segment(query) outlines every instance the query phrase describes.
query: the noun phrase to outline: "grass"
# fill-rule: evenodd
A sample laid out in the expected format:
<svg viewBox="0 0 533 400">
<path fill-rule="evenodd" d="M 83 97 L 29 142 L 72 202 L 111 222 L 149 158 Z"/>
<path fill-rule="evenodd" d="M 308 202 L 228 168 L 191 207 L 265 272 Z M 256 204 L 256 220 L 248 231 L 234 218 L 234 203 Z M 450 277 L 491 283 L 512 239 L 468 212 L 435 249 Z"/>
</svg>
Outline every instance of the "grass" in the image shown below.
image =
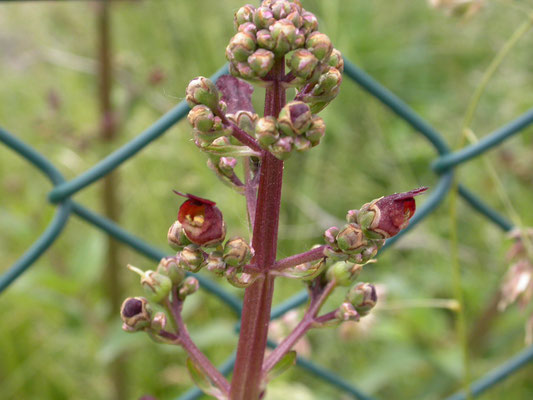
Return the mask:
<svg viewBox="0 0 533 400">
<path fill-rule="evenodd" d="M 112 99 L 124 117 L 117 142 L 110 146 L 98 141 L 97 80 L 93 71 L 95 60 L 95 8 L 93 3 L 0 3 L 0 124 L 42 152 L 70 179 L 83 172 L 115 148 L 127 142 L 182 99 L 187 82 L 197 75 L 211 75 L 224 61 L 224 48 L 233 31 L 232 16 L 240 1 L 162 2 L 150 1 L 117 3 L 113 9 L 112 27 L 116 80 Z M 121 333 L 119 318 L 107 321 L 109 309 L 101 284 L 106 237 L 78 220 L 72 219 L 59 241 L 1 297 L 0 358 L 1 399 L 112 399 L 112 384 L 106 367 L 117 357 L 127 353 L 130 399 L 149 392 L 163 399 L 173 399 L 192 385 L 184 368 L 185 355 L 180 350 L 154 344 L 146 336 Z M 426 2 L 307 0 L 303 5 L 318 15 L 321 27 L 343 53 L 407 102 L 442 133 L 450 144 L 456 143 L 469 99 L 495 54 L 527 15 L 510 1 L 487 2 L 487 7 L 470 21 L 459 21 L 427 7 Z M 330 218 L 343 219 L 345 211 L 382 195 L 424 185 L 434 186 L 438 178 L 428 168 L 436 153 L 420 136 L 348 80 L 337 99 L 322 115 L 329 129 L 323 144 L 306 155 L 291 157 L 286 166 L 279 256 L 289 255 L 318 242 Z M 451 311 L 444 309 L 407 308 L 393 311 L 377 311 L 372 327 L 340 336 L 338 329 L 315 331 L 309 336 L 314 360 L 381 399 L 435 399 L 457 390 L 462 379 L 462 360 Z M 243 200 L 220 184 L 205 166 L 205 156 L 195 150 L 186 121 L 181 123 L 120 168 L 121 225 L 149 242 L 164 248 L 166 231 L 178 210 L 172 188 L 217 200 L 232 234 L 247 234 Z M 364 272 L 360 279 L 387 285 L 387 303 L 399 303 L 412 299 L 453 298 L 450 270 L 448 207 L 447 203 Z M 3 271 L 40 235 L 54 212 L 45 199 L 50 186 L 40 174 L 9 151 L 0 146 L 0 251 Z M 510 244 L 505 235 L 459 200 L 458 204 L 459 248 L 467 330 L 471 330 L 498 287 L 507 266 L 504 255 Z M 488 84 L 471 127 L 479 138 L 526 111 L 533 103 L 530 63 L 531 31 L 520 40 Z M 509 198 L 526 226 L 532 226 L 531 195 L 533 143 L 531 127 L 486 156 L 497 171 Z M 200 293 L 189 306 L 187 321 L 193 337 L 217 364 L 235 348 L 232 314 L 216 300 Z M 471 354 L 471 375 L 477 378 L 523 348 L 523 313 L 513 307 L 496 318 L 480 347 Z M 271 398 L 338 399 L 344 396 L 296 368 L 273 382 Z M 506 212 L 482 160 L 477 159 L 459 168 L 458 179 L 496 208 Z M 482 397 L 486 399 L 527 398 L 533 393 L 530 366 Z M 74 196 L 95 211 L 101 209 L 98 183 Z M 298 283 L 279 280 L 277 302 L 302 288 Z M 146 269 L 154 264 L 125 248 L 121 259 Z M 123 268 L 128 294 L 140 294 L 136 279 Z M 157 86 L 147 83 L 152 71 L 162 69 L 167 78 Z M 49 98 L 59 97 L 60 108 L 54 108 Z"/>
</svg>

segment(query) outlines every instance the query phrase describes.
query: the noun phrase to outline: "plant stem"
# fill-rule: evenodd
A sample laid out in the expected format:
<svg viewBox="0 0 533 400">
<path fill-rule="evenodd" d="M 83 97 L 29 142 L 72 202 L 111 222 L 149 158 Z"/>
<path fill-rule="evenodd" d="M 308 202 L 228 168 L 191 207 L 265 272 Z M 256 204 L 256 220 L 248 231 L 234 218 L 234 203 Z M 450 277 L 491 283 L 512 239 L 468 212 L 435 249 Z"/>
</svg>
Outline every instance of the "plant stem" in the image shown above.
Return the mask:
<svg viewBox="0 0 533 400">
<path fill-rule="evenodd" d="M 172 302 L 167 307 L 171 312 L 174 325 L 175 324 L 178 342 L 184 349 L 197 367 L 201 369 L 205 373 L 212 383 L 216 385 L 224 394 L 228 394 L 230 385 L 225 378 L 199 349 L 192 340 L 189 334 L 181 315 L 183 303 L 179 298 L 177 293 L 177 289 L 175 289 L 172 298 Z"/>
<path fill-rule="evenodd" d="M 278 271 L 282 270 L 302 264 L 307 262 L 316 261 L 324 258 L 324 251 L 330 246 L 324 245 L 320 246 L 306 252 L 294 255 L 283 259 L 278 261 L 273 265 L 272 269 Z"/>
<path fill-rule="evenodd" d="M 245 290 L 239 340 L 230 393 L 230 400 L 258 400 L 260 393 L 260 387 L 262 375 L 262 367 L 267 338 L 274 285 L 274 277 L 268 274 L 276 258 L 278 229 L 283 171 L 283 162 L 274 157 L 270 152 L 263 151 L 260 170 L 259 183 L 253 231 L 252 246 L 255 252 L 253 262 L 261 272 L 263 276 Z M 272 82 L 266 91 L 264 115 L 277 117 L 281 109 L 285 104 L 285 90 L 281 83 L 284 73 L 284 58 L 277 60 L 268 78 Z"/>
</svg>

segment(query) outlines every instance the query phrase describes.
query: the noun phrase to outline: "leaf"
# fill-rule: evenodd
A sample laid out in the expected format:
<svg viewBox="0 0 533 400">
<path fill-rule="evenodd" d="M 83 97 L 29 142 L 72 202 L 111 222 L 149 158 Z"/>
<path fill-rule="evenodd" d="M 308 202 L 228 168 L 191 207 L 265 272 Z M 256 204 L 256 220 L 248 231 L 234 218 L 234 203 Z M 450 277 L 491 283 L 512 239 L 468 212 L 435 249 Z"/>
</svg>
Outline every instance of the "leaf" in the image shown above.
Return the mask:
<svg viewBox="0 0 533 400">
<path fill-rule="evenodd" d="M 293 350 L 287 353 L 281 360 L 276 363 L 272 369 L 267 373 L 266 380 L 268 382 L 275 378 L 279 376 L 291 367 L 296 363 L 297 353 Z"/>
<path fill-rule="evenodd" d="M 219 400 L 227 400 L 227 397 L 216 387 L 213 384 L 210 380 L 198 366 L 194 362 L 191 358 L 188 358 L 186 363 L 191 377 L 196 386 L 206 394 L 214 397 Z"/>
</svg>

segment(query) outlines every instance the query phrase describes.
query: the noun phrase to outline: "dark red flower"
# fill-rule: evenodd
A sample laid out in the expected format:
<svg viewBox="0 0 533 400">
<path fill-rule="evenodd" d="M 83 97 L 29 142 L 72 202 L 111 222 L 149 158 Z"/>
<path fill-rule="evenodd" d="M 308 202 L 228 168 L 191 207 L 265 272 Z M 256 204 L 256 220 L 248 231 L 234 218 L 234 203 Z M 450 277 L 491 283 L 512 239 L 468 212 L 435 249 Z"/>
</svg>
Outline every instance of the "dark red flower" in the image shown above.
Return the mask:
<svg viewBox="0 0 533 400">
<path fill-rule="evenodd" d="M 414 197 L 426 191 L 428 187 L 422 187 L 411 191 L 402 193 L 398 193 L 380 198 L 364 205 L 359 212 L 357 216 L 358 221 L 365 233 L 376 238 L 389 238 L 396 235 L 403 229 L 407 227 L 411 218 L 414 214 L 416 209 L 416 205 Z"/>
<path fill-rule="evenodd" d="M 223 241 L 226 233 L 225 225 L 221 211 L 214 205 L 217 203 L 189 194 L 183 194 L 174 190 L 175 193 L 188 199 L 180 207 L 178 213 L 177 220 L 182 224 L 183 230 L 187 238 L 193 243 L 202 246 L 207 246 L 219 243 Z"/>
</svg>

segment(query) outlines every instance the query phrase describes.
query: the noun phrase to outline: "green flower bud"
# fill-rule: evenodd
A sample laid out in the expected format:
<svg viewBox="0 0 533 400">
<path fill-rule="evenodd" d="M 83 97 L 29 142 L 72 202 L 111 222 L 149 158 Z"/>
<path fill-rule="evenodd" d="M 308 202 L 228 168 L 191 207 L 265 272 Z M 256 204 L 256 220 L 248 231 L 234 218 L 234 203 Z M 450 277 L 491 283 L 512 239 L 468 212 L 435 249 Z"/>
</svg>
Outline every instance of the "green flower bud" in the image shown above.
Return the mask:
<svg viewBox="0 0 533 400">
<path fill-rule="evenodd" d="M 337 94 L 336 90 L 339 88 L 342 81 L 342 76 L 340 72 L 336 68 L 330 67 L 325 73 L 321 75 L 317 84 L 313 89 L 312 96 L 327 96 L 326 100 L 331 101 Z M 332 93 L 335 96 L 331 97 Z"/>
<path fill-rule="evenodd" d="M 146 298 L 142 297 L 127 297 L 122 304 L 120 313 L 123 323 L 122 329 L 128 332 L 133 332 L 145 329 L 150 325 L 151 309 Z"/>
<path fill-rule="evenodd" d="M 218 167 L 221 172 L 225 175 L 229 177 L 233 176 L 235 168 L 238 160 L 232 157 L 221 157 L 218 163 Z"/>
<path fill-rule="evenodd" d="M 305 132 L 305 136 L 310 142 L 313 147 L 319 144 L 321 139 L 325 134 L 326 126 L 322 118 L 318 117 L 319 116 L 314 115 L 312 119 L 311 125 L 307 131 Z"/>
<path fill-rule="evenodd" d="M 273 14 L 274 18 L 278 20 L 286 18 L 292 10 L 291 3 L 288 1 L 279 1 L 277 2 L 272 4 L 272 6 L 270 7 Z"/>
<path fill-rule="evenodd" d="M 167 324 L 167 317 L 165 313 L 163 312 L 157 312 L 154 316 L 151 321 L 150 327 L 154 332 L 158 333 L 166 328 Z"/>
<path fill-rule="evenodd" d="M 204 132 L 208 132 L 214 128 L 216 121 L 218 126 L 220 126 L 220 118 L 215 117 L 213 113 L 210 108 L 204 105 L 195 105 L 191 110 L 188 115 L 188 121 L 193 127 L 199 131 Z M 214 119 L 218 118 L 218 122 Z"/>
<path fill-rule="evenodd" d="M 292 22 L 286 19 L 281 20 L 277 21 L 272 25 L 270 29 L 272 37 L 275 43 L 273 49 L 272 49 L 277 56 L 283 56 L 294 48 L 295 43 L 297 36 L 297 29 Z"/>
<path fill-rule="evenodd" d="M 252 258 L 254 253 L 250 246 L 243 238 L 239 237 L 233 237 L 226 242 L 224 248 L 223 255 L 223 259 L 225 263 L 231 266 L 243 266 L 250 262 Z"/>
<path fill-rule="evenodd" d="M 223 276 L 226 270 L 226 263 L 225 263 L 223 258 L 223 254 L 217 251 L 214 251 L 209 255 L 207 259 L 206 266 L 207 270 L 208 270 L 214 273 L 219 276 Z"/>
<path fill-rule="evenodd" d="M 240 62 L 236 63 L 230 63 L 230 68 L 229 68 L 231 75 L 247 80 L 255 80 L 257 77 L 251 67 L 245 62 Z"/>
<path fill-rule="evenodd" d="M 255 128 L 256 123 L 258 119 L 258 115 L 252 112 L 243 110 L 239 110 L 234 114 L 228 114 L 228 118 L 233 122 L 240 128 L 247 132 L 248 134 L 253 135 Z"/>
<path fill-rule="evenodd" d="M 340 51 L 334 48 L 333 48 L 332 52 L 328 60 L 328 65 L 337 69 L 341 74 L 344 70 L 344 61 L 342 55 Z"/>
<path fill-rule="evenodd" d="M 291 57 L 287 62 L 287 63 L 290 68 L 292 73 L 296 76 L 305 80 L 310 79 L 317 71 L 318 60 L 310 51 L 303 49 L 299 49 L 294 52 Z"/>
<path fill-rule="evenodd" d="M 359 223 L 357 222 L 357 218 L 359 211 L 360 210 L 350 210 L 347 212 L 346 219 L 348 223 Z"/>
<path fill-rule="evenodd" d="M 302 21 L 301 30 L 304 35 L 308 35 L 312 32 L 316 31 L 318 27 L 318 21 L 316 17 L 313 13 L 306 11 L 301 14 Z"/>
<path fill-rule="evenodd" d="M 275 56 L 271 51 L 264 49 L 257 49 L 253 54 L 248 57 L 248 63 L 254 74 L 260 77 L 265 77 L 272 68 L 274 64 L 274 60 Z"/>
<path fill-rule="evenodd" d="M 253 35 L 254 37 L 257 33 L 257 27 L 251 22 L 246 22 L 238 27 L 238 32 L 241 32 Z"/>
<path fill-rule="evenodd" d="M 255 129 L 255 135 L 261 146 L 265 148 L 274 143 L 279 139 L 279 133 L 277 129 L 277 122 L 275 118 L 271 116 L 267 116 L 259 119 L 256 124 Z"/>
<path fill-rule="evenodd" d="M 141 276 L 140 283 L 150 300 L 158 303 L 168 296 L 172 287 L 172 282 L 169 277 L 151 270 L 144 271 L 131 265 L 128 265 L 127 268 Z"/>
<path fill-rule="evenodd" d="M 160 262 L 156 270 L 157 273 L 167 276 L 171 281 L 173 285 L 179 285 L 184 279 L 186 274 L 184 269 L 179 266 L 178 261 L 176 257 L 164 257 Z"/>
<path fill-rule="evenodd" d="M 353 305 L 357 312 L 362 316 L 367 315 L 370 311 L 377 303 L 377 295 L 375 286 L 371 284 L 367 283 L 358 283 L 350 289 L 346 297 L 346 301 Z"/>
<path fill-rule="evenodd" d="M 336 238 L 337 244 L 340 249 L 344 252 L 348 254 L 354 254 L 362 252 L 368 243 L 365 239 L 362 229 L 356 224 L 346 224 L 343 228 L 338 234 Z"/>
<path fill-rule="evenodd" d="M 197 77 L 190 82 L 186 90 L 186 100 L 191 108 L 197 105 L 203 104 L 208 107 L 212 110 L 216 110 L 218 106 L 219 100 L 219 92 L 213 82 L 208 79 L 204 77 Z"/>
<path fill-rule="evenodd" d="M 312 120 L 312 115 L 308 105 L 301 101 L 292 101 L 285 105 L 280 112 L 278 119 L 278 126 L 281 131 L 288 136 L 301 135 L 310 127 Z"/>
<path fill-rule="evenodd" d="M 288 159 L 291 154 L 294 140 L 294 138 L 290 137 L 283 137 L 279 139 L 269 147 L 272 154 L 280 160 L 284 160 Z"/>
<path fill-rule="evenodd" d="M 294 148 L 296 151 L 303 152 L 309 150 L 312 146 L 311 142 L 307 139 L 302 136 L 298 136 L 294 138 Z"/>
<path fill-rule="evenodd" d="M 253 21 L 255 25 L 256 25 L 258 29 L 267 29 L 277 21 L 275 19 L 271 9 L 265 6 L 262 6 L 256 9 L 253 17 Z"/>
<path fill-rule="evenodd" d="M 323 238 L 324 236 L 325 243 L 335 248 L 337 247 L 336 238 L 340 230 L 338 227 L 329 227 L 324 233 Z"/>
<path fill-rule="evenodd" d="M 196 292 L 199 288 L 199 284 L 198 280 L 194 277 L 190 276 L 192 277 L 187 277 L 182 284 L 178 292 L 178 297 L 179 295 L 180 300 L 183 300 L 188 296 Z"/>
<path fill-rule="evenodd" d="M 360 317 L 358 313 L 351 303 L 347 302 L 345 302 L 341 304 L 341 305 L 337 310 L 335 314 L 336 319 L 342 322 L 347 321 L 359 321 Z"/>
<path fill-rule="evenodd" d="M 182 251 L 178 253 L 177 257 L 179 262 L 180 267 L 188 271 L 194 272 L 198 272 L 202 267 L 204 263 L 205 259 L 204 252 L 196 245 L 192 244 L 185 247 Z"/>
<path fill-rule="evenodd" d="M 256 40 L 255 36 L 251 33 L 247 32 L 239 32 L 232 37 L 226 49 L 226 56 L 229 62 L 246 62 L 249 56 L 255 51 L 256 47 Z"/>
<path fill-rule="evenodd" d="M 247 4 L 238 9 L 234 16 L 234 21 L 236 29 L 239 29 L 242 24 L 254 22 L 253 21 L 253 19 L 255 11 L 255 7 L 249 4 Z"/>
<path fill-rule="evenodd" d="M 319 32 L 312 32 L 307 38 L 305 45 L 308 50 L 315 55 L 316 58 L 321 61 L 329 58 L 332 52 L 333 48 L 331 41 L 327 35 L 323 33 Z"/>
<path fill-rule="evenodd" d="M 185 246 L 191 243 L 185 234 L 182 224 L 176 220 L 169 229 L 167 236 L 168 242 L 173 249 L 180 250 Z"/>
<path fill-rule="evenodd" d="M 333 281 L 334 279 L 339 286 L 349 286 L 357 277 L 362 269 L 361 265 L 344 262 L 337 262 L 328 268 L 326 275 L 327 281 Z"/>
<path fill-rule="evenodd" d="M 270 31 L 266 29 L 263 29 L 258 31 L 256 36 L 257 38 L 257 42 L 258 46 L 265 49 L 272 50 L 274 49 L 276 43 Z"/>
</svg>

